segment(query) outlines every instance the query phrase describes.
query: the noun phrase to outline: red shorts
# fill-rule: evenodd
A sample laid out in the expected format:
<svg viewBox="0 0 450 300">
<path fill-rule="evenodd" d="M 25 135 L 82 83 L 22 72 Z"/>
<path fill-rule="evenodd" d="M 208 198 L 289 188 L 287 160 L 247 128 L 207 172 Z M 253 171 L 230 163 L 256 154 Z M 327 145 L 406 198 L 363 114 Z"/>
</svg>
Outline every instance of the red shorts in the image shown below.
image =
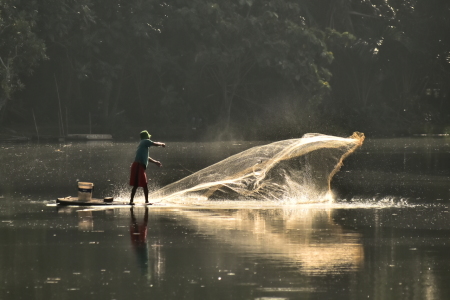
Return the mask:
<svg viewBox="0 0 450 300">
<path fill-rule="evenodd" d="M 145 165 L 141 164 L 137 162 L 133 162 L 131 166 L 130 181 L 130 185 L 133 186 L 143 187 L 147 186 L 147 178 L 145 170 Z"/>
</svg>

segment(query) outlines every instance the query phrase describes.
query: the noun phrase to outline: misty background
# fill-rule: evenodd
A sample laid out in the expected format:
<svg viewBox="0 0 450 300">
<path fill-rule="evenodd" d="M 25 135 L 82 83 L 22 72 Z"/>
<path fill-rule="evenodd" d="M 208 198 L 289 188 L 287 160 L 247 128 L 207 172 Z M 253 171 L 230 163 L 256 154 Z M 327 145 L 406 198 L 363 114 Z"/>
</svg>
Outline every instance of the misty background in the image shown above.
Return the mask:
<svg viewBox="0 0 450 300">
<path fill-rule="evenodd" d="M 134 137 L 142 129 L 149 129 L 155 139 L 276 139 L 298 137 L 307 132 L 347 135 L 356 130 L 372 136 L 384 136 L 450 132 L 449 103 L 450 59 L 450 2 L 443 0 L 220 0 L 0 0 L 0 136 L 17 135 L 30 136 L 38 134 L 60 136 L 69 133 L 110 133 L 116 138 Z"/>
</svg>

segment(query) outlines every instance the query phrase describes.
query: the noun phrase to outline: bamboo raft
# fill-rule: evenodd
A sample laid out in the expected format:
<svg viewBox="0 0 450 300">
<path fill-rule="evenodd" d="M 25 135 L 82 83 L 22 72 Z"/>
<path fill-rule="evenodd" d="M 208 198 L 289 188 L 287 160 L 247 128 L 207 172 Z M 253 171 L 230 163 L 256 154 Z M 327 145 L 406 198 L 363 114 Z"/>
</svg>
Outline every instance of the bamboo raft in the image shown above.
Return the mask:
<svg viewBox="0 0 450 300">
<path fill-rule="evenodd" d="M 129 202 L 119 201 L 113 201 L 113 197 L 107 197 L 103 199 L 98 199 L 94 198 L 88 201 L 84 201 L 80 200 L 76 197 L 74 197 L 68 196 L 70 197 L 59 198 L 58 197 L 56 201 L 58 205 L 84 206 L 130 206 Z M 146 203 L 135 203 L 134 205 L 140 206 L 143 205 L 152 205 L 152 203 L 144 204 Z"/>
</svg>

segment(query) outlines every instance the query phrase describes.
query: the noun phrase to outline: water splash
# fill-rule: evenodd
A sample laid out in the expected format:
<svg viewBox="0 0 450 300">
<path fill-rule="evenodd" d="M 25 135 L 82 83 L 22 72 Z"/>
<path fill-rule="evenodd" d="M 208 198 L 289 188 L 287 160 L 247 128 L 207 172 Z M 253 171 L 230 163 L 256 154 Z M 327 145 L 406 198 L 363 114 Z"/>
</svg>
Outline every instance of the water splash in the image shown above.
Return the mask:
<svg viewBox="0 0 450 300">
<path fill-rule="evenodd" d="M 369 197 L 371 198 L 363 197 L 354 197 L 348 201 L 347 200 L 343 201 L 339 200 L 334 203 L 334 208 L 349 208 L 366 209 L 364 208 L 370 209 L 374 208 L 377 209 L 390 208 L 394 208 L 417 207 L 424 204 L 415 204 L 410 202 L 408 198 L 388 196 L 382 197 Z"/>
<path fill-rule="evenodd" d="M 331 179 L 339 170 L 344 159 L 362 145 L 365 137 L 363 133 L 355 132 L 351 137 L 345 138 L 319 134 L 306 134 L 302 138 L 286 140 L 252 148 L 232 156 L 169 185 L 151 194 L 153 201 L 186 204 L 203 203 L 207 200 L 230 200 L 283 201 L 291 203 L 306 203 L 329 202 L 333 200 L 331 189 Z"/>
</svg>

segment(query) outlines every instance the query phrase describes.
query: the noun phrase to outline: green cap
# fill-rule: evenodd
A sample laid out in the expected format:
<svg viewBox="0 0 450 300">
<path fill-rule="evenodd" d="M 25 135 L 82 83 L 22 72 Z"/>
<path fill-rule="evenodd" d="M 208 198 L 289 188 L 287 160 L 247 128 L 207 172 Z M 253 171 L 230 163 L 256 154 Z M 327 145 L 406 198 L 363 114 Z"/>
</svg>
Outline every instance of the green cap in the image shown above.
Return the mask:
<svg viewBox="0 0 450 300">
<path fill-rule="evenodd" d="M 151 135 L 149 134 L 147 130 L 142 131 L 140 132 L 140 136 L 141 140 L 144 139 L 150 139 Z"/>
</svg>

